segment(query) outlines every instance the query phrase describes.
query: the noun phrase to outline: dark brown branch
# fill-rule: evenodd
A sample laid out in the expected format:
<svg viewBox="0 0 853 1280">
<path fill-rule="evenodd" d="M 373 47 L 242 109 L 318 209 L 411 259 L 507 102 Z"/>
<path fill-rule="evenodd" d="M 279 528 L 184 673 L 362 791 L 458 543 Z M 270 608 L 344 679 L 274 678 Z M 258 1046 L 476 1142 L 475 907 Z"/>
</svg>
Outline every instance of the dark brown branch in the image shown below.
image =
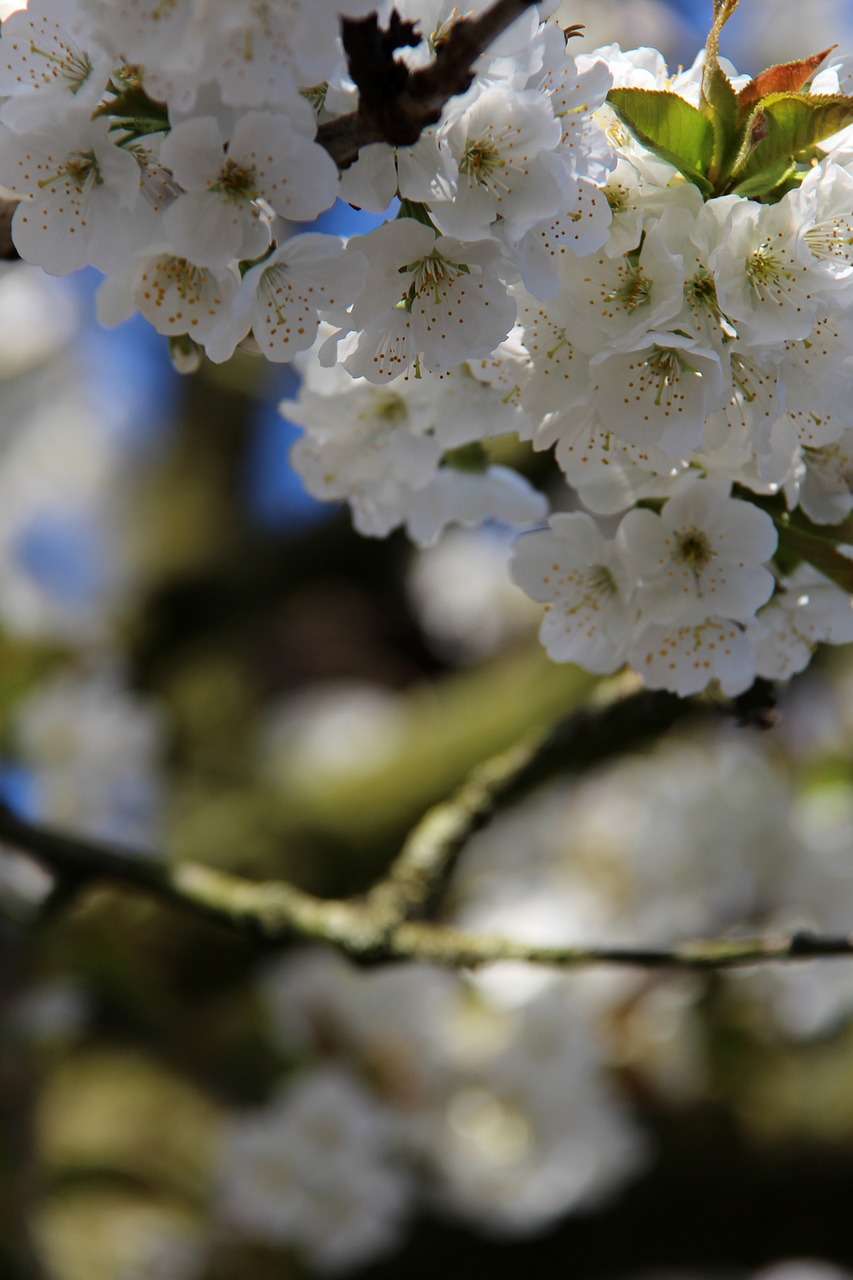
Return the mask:
<svg viewBox="0 0 853 1280">
<path fill-rule="evenodd" d="M 352 165 L 362 147 L 380 141 L 396 146 L 414 145 L 426 127 L 438 122 L 445 105 L 451 98 L 466 91 L 473 80 L 473 65 L 479 57 L 535 0 L 497 0 L 484 14 L 455 22 L 429 65 L 410 72 L 394 55 L 394 50 L 413 43 L 412 24 L 401 22 L 395 13 L 387 31 L 380 30 L 375 13 L 364 20 L 344 22 L 344 41 L 352 76 L 359 89 L 359 105 L 356 111 L 321 125 L 316 136 L 342 170 Z"/>
<path fill-rule="evenodd" d="M 12 218 L 18 201 L 0 198 L 0 259 L 15 259 L 19 256 L 12 240 L 11 231 Z"/>
</svg>

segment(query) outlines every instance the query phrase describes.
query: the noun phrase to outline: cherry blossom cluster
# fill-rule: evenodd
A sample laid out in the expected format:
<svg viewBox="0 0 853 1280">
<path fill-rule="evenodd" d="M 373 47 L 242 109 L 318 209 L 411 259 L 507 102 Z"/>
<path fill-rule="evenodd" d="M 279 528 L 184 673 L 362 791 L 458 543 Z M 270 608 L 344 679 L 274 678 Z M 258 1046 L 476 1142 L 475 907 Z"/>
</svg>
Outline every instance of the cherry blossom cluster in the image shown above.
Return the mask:
<svg viewBox="0 0 853 1280">
<path fill-rule="evenodd" d="M 447 525 L 495 518 L 521 525 L 543 521 L 549 503 L 520 472 L 490 462 L 490 440 L 509 433 L 553 453 L 567 484 L 548 495 L 556 511 L 549 528 L 522 538 L 511 569 L 518 585 L 550 609 L 541 634 L 551 656 L 606 673 L 629 661 L 651 685 L 689 694 L 715 680 L 733 694 L 761 675 L 783 679 L 807 664 L 816 643 L 853 640 L 851 598 L 798 552 L 776 545 L 782 515 L 795 510 L 813 527 L 838 525 L 853 509 L 853 409 L 847 389 L 853 367 L 853 169 L 845 60 L 816 73 L 805 91 L 837 104 L 834 138 L 800 124 L 803 146 L 818 137 L 824 148 L 782 181 L 749 164 L 770 126 L 741 135 L 740 181 L 717 187 L 617 114 L 619 90 L 666 90 L 696 116 L 706 90 L 703 59 L 672 78 L 657 51 L 609 47 L 573 58 L 549 4 L 530 5 L 477 62 L 474 81 L 410 147 L 369 144 L 341 174 L 316 130 L 352 111 L 359 100 L 340 43 L 341 22 L 378 9 L 370 0 L 276 0 L 246 7 L 219 0 L 35 0 L 3 23 L 0 68 L 0 183 L 19 198 L 12 233 L 21 256 L 58 275 L 91 263 L 107 275 L 100 293 L 100 318 L 114 324 L 139 310 L 190 363 L 198 351 L 224 362 L 241 344 L 278 363 L 299 359 L 304 384 L 283 410 L 305 429 L 293 460 L 312 494 L 350 502 L 359 531 L 380 536 L 402 523 L 419 544 L 432 543 Z M 426 65 L 464 14 L 448 0 L 394 6 L 423 38 L 395 54 L 413 69 Z M 337 200 L 393 217 L 350 239 L 304 229 Z M 727 64 L 721 72 L 730 95 L 750 84 Z"/>
<path fill-rule="evenodd" d="M 262 976 L 260 993 L 273 1041 L 288 1058 L 296 1053 L 303 1067 L 286 1078 L 265 1106 L 229 1115 L 224 1123 L 216 1212 L 221 1222 L 240 1237 L 297 1250 L 314 1270 L 342 1275 L 396 1249 L 422 1203 L 489 1233 L 509 1239 L 538 1233 L 569 1211 L 594 1208 L 643 1168 L 650 1148 L 606 1072 L 606 1048 L 582 1002 L 564 984 L 546 980 L 542 991 L 515 1003 L 499 1000 L 473 983 L 427 966 L 401 967 L 371 974 L 359 973 L 330 953 L 303 950 L 270 967 Z M 327 1028 L 335 1027 L 335 1045 L 323 1042 Z"/>
</svg>

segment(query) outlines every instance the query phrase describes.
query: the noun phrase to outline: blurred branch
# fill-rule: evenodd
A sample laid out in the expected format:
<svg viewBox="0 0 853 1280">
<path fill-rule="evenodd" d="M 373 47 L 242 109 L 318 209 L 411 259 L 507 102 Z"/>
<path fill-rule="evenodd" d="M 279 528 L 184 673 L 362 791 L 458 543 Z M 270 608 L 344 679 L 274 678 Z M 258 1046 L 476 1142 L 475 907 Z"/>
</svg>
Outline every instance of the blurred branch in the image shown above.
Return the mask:
<svg viewBox="0 0 853 1280">
<path fill-rule="evenodd" d="M 475 768 L 461 788 L 447 801 L 433 807 L 415 827 L 386 876 L 366 897 L 368 906 L 394 923 L 428 914 L 438 902 L 469 839 L 489 822 L 496 812 L 561 772 L 582 772 L 617 752 L 627 751 L 665 732 L 679 719 L 698 714 L 700 704 L 687 702 L 671 694 L 640 691 L 626 696 L 625 684 L 619 680 L 605 683 L 589 703 L 549 728 Z"/>
<path fill-rule="evenodd" d="M 21 819 L 5 806 L 0 808 L 0 840 L 45 864 L 69 890 L 104 882 L 142 889 L 160 899 L 266 945 L 280 945 L 296 936 L 333 946 L 360 964 L 409 959 L 429 962 L 449 968 L 471 968 L 500 961 L 520 961 L 567 970 L 599 965 L 661 969 L 713 970 L 782 961 L 853 956 L 853 935 L 821 936 L 803 931 L 765 936 L 692 940 L 669 947 L 613 946 L 541 946 L 411 918 L 428 910 L 443 889 L 468 838 L 501 806 L 561 771 L 584 767 L 655 737 L 680 719 L 722 711 L 753 716 L 752 702 L 721 706 L 647 691 L 620 693 L 618 681 L 606 704 L 569 716 L 548 733 L 481 766 L 454 799 L 432 810 L 415 830 L 388 874 L 365 898 L 321 899 L 285 882 L 258 883 L 191 862 L 171 865 L 160 857 L 113 844 L 73 836 Z"/>
<path fill-rule="evenodd" d="M 393 146 L 414 145 L 426 127 L 437 122 L 447 101 L 468 89 L 473 79 L 473 62 L 536 0 L 499 0 L 478 17 L 460 19 L 452 25 L 427 66 L 411 71 L 393 55 L 396 49 L 420 43 L 412 23 L 401 21 L 394 10 L 387 30 L 380 29 L 376 13 L 361 20 L 343 20 L 343 40 L 351 75 L 359 90 L 359 105 L 355 111 L 320 125 L 317 138 L 342 170 L 355 162 L 362 147 L 381 141 Z"/>
<path fill-rule="evenodd" d="M 19 256 L 12 240 L 11 231 L 12 218 L 17 204 L 17 200 L 7 199 L 0 197 L 0 259 L 15 259 Z"/>
</svg>

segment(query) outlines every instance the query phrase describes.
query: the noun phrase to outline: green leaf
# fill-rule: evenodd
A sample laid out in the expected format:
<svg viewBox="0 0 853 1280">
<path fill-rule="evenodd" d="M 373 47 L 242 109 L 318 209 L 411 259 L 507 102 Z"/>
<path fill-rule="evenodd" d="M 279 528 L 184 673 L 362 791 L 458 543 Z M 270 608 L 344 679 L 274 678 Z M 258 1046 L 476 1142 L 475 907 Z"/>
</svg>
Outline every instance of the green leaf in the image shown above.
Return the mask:
<svg viewBox="0 0 853 1280">
<path fill-rule="evenodd" d="M 732 181 L 729 189 L 742 196 L 755 196 L 765 194 L 791 174 L 797 163 L 804 163 L 815 157 L 817 144 L 853 122 L 853 97 L 839 95 L 771 94 L 763 99 L 748 118 L 743 146 L 732 171 Z"/>
<path fill-rule="evenodd" d="M 723 70 L 718 65 L 712 69 L 707 68 L 703 77 L 700 110 L 710 119 L 714 133 L 714 151 L 709 173 L 710 180 L 715 185 L 729 173 L 742 145 L 743 135 L 742 116 L 736 91 Z"/>
<path fill-rule="evenodd" d="M 610 91 L 607 99 L 623 123 L 641 144 L 674 166 L 707 196 L 712 195 L 712 186 L 707 176 L 714 158 L 715 136 L 713 125 L 703 113 L 675 93 L 667 91 L 630 88 L 618 88 Z"/>
</svg>

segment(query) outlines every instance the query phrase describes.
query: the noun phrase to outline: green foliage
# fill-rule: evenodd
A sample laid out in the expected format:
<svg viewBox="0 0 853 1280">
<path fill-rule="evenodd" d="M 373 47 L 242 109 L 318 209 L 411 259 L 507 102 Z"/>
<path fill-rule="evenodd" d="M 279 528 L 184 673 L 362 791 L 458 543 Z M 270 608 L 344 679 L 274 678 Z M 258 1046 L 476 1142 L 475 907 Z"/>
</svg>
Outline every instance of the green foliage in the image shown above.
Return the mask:
<svg viewBox="0 0 853 1280">
<path fill-rule="evenodd" d="M 607 98 L 620 119 L 642 145 L 677 168 L 687 180 L 699 187 L 707 197 L 714 193 L 708 177 L 714 156 L 715 142 L 714 128 L 706 116 L 678 95 L 669 91 L 628 88 L 612 89 Z"/>
<path fill-rule="evenodd" d="M 718 62 L 719 32 L 736 8 L 737 0 L 717 0 L 714 22 L 706 44 L 705 62 L 698 109 L 670 91 L 621 88 L 612 90 L 607 99 L 621 120 L 642 145 L 671 164 L 707 198 L 731 193 L 771 203 L 800 181 L 809 164 L 820 157 L 820 143 L 853 122 L 853 97 L 844 95 L 811 95 L 803 88 L 831 49 L 767 69 L 737 93 Z"/>
<path fill-rule="evenodd" d="M 731 173 L 731 189 L 737 194 L 758 197 L 770 193 L 795 171 L 797 164 L 805 164 L 819 156 L 818 143 L 853 122 L 853 98 L 841 95 L 812 96 L 800 93 L 773 93 L 764 98 L 751 114 L 746 126 L 745 143 Z"/>
</svg>

